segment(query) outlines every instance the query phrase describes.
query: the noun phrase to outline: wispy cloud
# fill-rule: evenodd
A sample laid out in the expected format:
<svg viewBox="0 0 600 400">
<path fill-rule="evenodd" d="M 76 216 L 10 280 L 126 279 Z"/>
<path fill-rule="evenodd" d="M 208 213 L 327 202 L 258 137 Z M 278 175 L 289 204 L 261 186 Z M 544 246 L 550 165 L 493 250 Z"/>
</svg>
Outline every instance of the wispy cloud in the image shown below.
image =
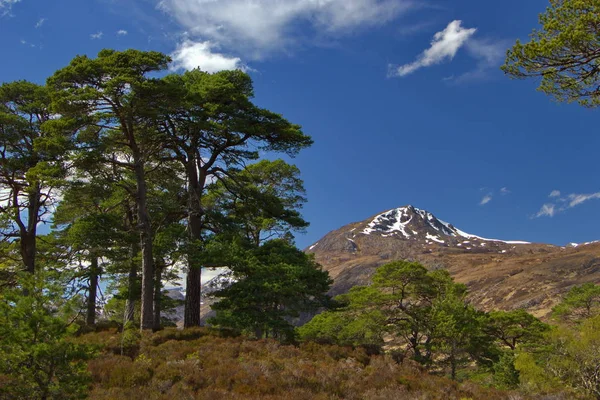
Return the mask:
<svg viewBox="0 0 600 400">
<path fill-rule="evenodd" d="M 436 33 L 431 43 L 431 46 L 418 56 L 416 60 L 410 63 L 398 66 L 390 65 L 390 76 L 396 76 L 403 77 L 413 73 L 421 68 L 439 64 L 445 61 L 452 60 L 455 56 L 460 48 L 464 46 L 477 30 L 476 28 L 463 28 L 461 20 L 454 20 L 442 31 Z"/>
<path fill-rule="evenodd" d="M 119 30 L 115 33 L 119 36 L 124 36 L 128 34 L 128 31 L 126 30 L 120 29 L 122 30 Z"/>
<path fill-rule="evenodd" d="M 399 15 L 419 5 L 413 0 L 264 0 L 222 0 L 218 1 L 196 0 L 161 0 L 158 7 L 172 16 L 189 34 L 194 40 L 215 43 L 252 58 L 259 58 L 273 51 L 288 51 L 295 45 L 316 39 L 322 36 L 337 36 L 351 33 L 358 29 L 385 24 Z"/>
<path fill-rule="evenodd" d="M 554 216 L 556 211 L 555 206 L 554 204 L 544 204 L 541 208 L 539 212 L 533 218 L 537 218 L 545 216 L 552 217 Z"/>
<path fill-rule="evenodd" d="M 557 198 L 561 196 L 561 192 L 558 190 L 553 190 L 549 195 L 548 197 L 553 198 Z"/>
<path fill-rule="evenodd" d="M 186 39 L 178 45 L 176 49 L 171 55 L 173 62 L 173 69 L 183 69 L 190 70 L 195 68 L 199 68 L 204 71 L 211 72 L 215 72 L 223 70 L 233 70 L 238 69 L 245 70 L 247 68 L 238 57 L 230 57 L 221 53 L 214 51 L 215 45 L 207 41 L 203 42 L 196 42 Z"/>
<path fill-rule="evenodd" d="M 46 19 L 47 18 L 40 18 L 35 25 L 36 30 L 37 29 L 41 27 L 45 23 Z"/>
<path fill-rule="evenodd" d="M 544 204 L 539 212 L 531 218 L 536 218 L 545 216 L 552 217 L 557 214 L 592 200 L 600 199 L 600 192 L 585 194 L 570 194 L 563 197 L 559 190 L 553 190 L 548 197 L 554 199 L 554 203 Z"/>
<path fill-rule="evenodd" d="M 586 194 L 571 194 L 567 196 L 569 203 L 568 207 L 571 208 L 593 199 L 600 199 L 600 192 L 596 192 L 598 193 Z"/>
<path fill-rule="evenodd" d="M 488 39 L 481 39 L 471 38 L 467 42 L 465 47 L 469 55 L 476 60 L 476 65 L 474 69 L 459 75 L 453 79 L 453 83 L 461 83 L 480 80 L 487 78 L 492 70 L 496 70 L 502 63 L 504 59 L 506 50 L 509 46 L 508 42 Z"/>
<path fill-rule="evenodd" d="M 479 204 L 481 206 L 488 204 L 493 198 L 492 193 L 488 193 L 482 198 Z"/>
<path fill-rule="evenodd" d="M 102 38 L 103 34 L 103 32 L 101 31 L 98 32 L 93 34 L 90 34 L 90 38 L 93 40 L 97 40 Z"/>
<path fill-rule="evenodd" d="M 511 193 L 511 191 L 506 187 L 504 187 L 500 189 L 500 193 L 503 195 L 507 195 Z"/>
<path fill-rule="evenodd" d="M 425 21 L 417 23 L 404 25 L 397 29 L 397 33 L 402 37 L 407 37 L 423 32 L 429 28 L 433 25 L 434 21 Z"/>
<path fill-rule="evenodd" d="M 6 16 L 6 15 L 10 14 L 13 5 L 19 2 L 21 0 L 0 0 L 0 17 Z"/>
<path fill-rule="evenodd" d="M 35 44 L 27 42 L 26 40 L 22 39 L 21 38 L 20 43 L 23 45 L 28 46 L 32 48 L 35 48 L 36 46 Z"/>
</svg>

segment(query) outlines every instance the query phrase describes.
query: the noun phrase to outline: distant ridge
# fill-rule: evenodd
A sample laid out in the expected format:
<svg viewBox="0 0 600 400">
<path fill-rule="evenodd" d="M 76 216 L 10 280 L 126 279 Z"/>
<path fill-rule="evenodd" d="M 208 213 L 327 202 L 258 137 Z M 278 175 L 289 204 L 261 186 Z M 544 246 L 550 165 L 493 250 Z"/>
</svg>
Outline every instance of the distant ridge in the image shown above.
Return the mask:
<svg viewBox="0 0 600 400">
<path fill-rule="evenodd" d="M 330 274 L 335 280 L 330 294 L 334 295 L 346 292 L 353 286 L 367 284 L 378 266 L 394 260 L 416 260 L 431 268 L 446 268 L 458 281 L 468 285 L 473 303 L 483 309 L 502 309 L 525 308 L 539 316 L 546 315 L 564 292 L 574 285 L 589 282 L 600 283 L 600 243 L 571 244 L 564 247 L 516 240 L 489 239 L 462 231 L 452 224 L 439 219 L 433 213 L 407 205 L 382 212 L 363 221 L 351 223 L 329 233 L 307 248 L 306 252 L 314 254 L 316 259 Z"/>
</svg>

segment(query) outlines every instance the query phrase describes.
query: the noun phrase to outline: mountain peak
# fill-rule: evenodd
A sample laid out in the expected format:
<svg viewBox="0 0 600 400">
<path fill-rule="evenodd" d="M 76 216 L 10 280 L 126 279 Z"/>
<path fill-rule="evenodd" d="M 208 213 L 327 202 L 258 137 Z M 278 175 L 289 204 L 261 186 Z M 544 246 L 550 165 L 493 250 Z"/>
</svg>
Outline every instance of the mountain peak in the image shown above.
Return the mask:
<svg viewBox="0 0 600 400">
<path fill-rule="evenodd" d="M 423 233 L 435 236 L 439 233 L 446 236 L 457 236 L 450 227 L 451 225 L 441 222 L 432 214 L 427 211 L 416 208 L 412 205 L 408 205 L 387 211 L 376 216 L 361 233 L 368 235 L 374 233 L 380 233 L 383 235 L 391 235 L 399 233 L 407 239 L 410 239 Z M 439 237 L 436 241 L 443 242 Z"/>
<path fill-rule="evenodd" d="M 400 242 L 415 248 L 419 248 L 429 253 L 433 248 L 448 247 L 463 251 L 507 252 L 513 245 L 528 244 L 530 242 L 518 241 L 507 241 L 495 239 L 489 239 L 468 233 L 461 230 L 449 223 L 439 219 L 429 211 L 418 208 L 412 205 L 406 205 L 383 212 L 362 222 L 351 224 L 336 231 L 344 237 L 344 247 L 351 252 L 355 252 L 361 247 L 357 240 L 369 238 L 369 242 L 376 240 L 392 241 L 400 246 Z M 328 246 L 328 240 L 321 240 L 308 248 L 309 251 L 318 250 Z M 339 243 L 334 247 L 339 248 Z"/>
<path fill-rule="evenodd" d="M 526 242 L 495 240 L 467 233 L 438 218 L 430 212 L 411 205 L 406 205 L 385 211 L 360 222 L 351 223 L 329 233 L 307 249 L 331 276 L 335 280 L 330 292 L 333 295 L 344 293 L 354 286 L 368 284 L 377 267 L 396 260 L 416 261 L 433 270 L 442 268 L 448 270 L 457 281 L 468 285 L 471 292 L 470 299 L 482 309 L 509 309 L 524 308 L 534 311 L 541 316 L 549 312 L 566 289 L 582 282 L 598 281 L 600 274 L 600 243 L 570 244 L 567 248 L 546 244 L 530 244 Z"/>
<path fill-rule="evenodd" d="M 425 236 L 427 242 L 432 241 L 442 244 L 456 242 L 456 239 L 463 239 L 475 240 L 489 242 L 500 242 L 508 244 L 529 244 L 529 242 L 519 241 L 507 241 L 495 239 L 489 239 L 467 233 L 454 227 L 453 225 L 439 219 L 431 213 L 425 210 L 422 210 L 411 205 L 407 205 L 387 211 L 374 217 L 360 233 L 365 235 L 369 235 L 378 233 L 385 237 L 392 235 L 401 235 L 408 240 L 414 239 Z M 455 238 L 449 242 L 447 238 Z"/>
</svg>

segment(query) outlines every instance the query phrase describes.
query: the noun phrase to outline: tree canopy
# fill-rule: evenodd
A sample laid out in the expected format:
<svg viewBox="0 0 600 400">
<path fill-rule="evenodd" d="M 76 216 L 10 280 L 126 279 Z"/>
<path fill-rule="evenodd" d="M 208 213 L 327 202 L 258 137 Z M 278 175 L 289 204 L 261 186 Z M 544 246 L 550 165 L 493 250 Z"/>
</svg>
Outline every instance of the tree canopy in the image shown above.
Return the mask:
<svg viewBox="0 0 600 400">
<path fill-rule="evenodd" d="M 185 327 L 200 325 L 201 271 L 206 265 L 205 245 L 216 237 L 245 241 L 249 252 L 258 252 L 267 240 L 281 238 L 293 243 L 293 233 L 309 225 L 299 213 L 306 196 L 298 168 L 281 160 L 260 160 L 264 154 L 283 153 L 291 157 L 312 144 L 312 139 L 279 114 L 253 104 L 254 89 L 249 75 L 241 71 L 165 73 L 171 60 L 167 55 L 153 51 L 104 49 L 96 57 L 76 56 L 69 64 L 50 75 L 45 86 L 22 81 L 0 85 L 0 225 L 3 272 L 24 269 L 33 274 L 39 253 L 37 228 L 41 222 L 52 223 L 46 246 L 56 269 L 63 269 L 66 282 L 87 296 L 87 323 L 94 326 L 98 305 L 96 301 L 101 278 L 114 281 L 116 299 L 125 298 L 124 322 L 132 322 L 139 306 L 140 329 L 160 329 L 163 280 L 186 274 Z M 227 266 L 228 259 L 211 255 L 210 266 Z M 259 261 L 255 253 L 248 264 L 275 268 L 273 263 Z M 315 262 L 305 260 L 298 264 L 319 271 Z"/>
<path fill-rule="evenodd" d="M 293 330 L 292 319 L 299 317 L 302 312 L 313 312 L 329 303 L 326 293 L 331 283 L 328 273 L 322 270 L 315 262 L 313 258 L 283 240 L 279 239 L 266 242 L 259 247 L 238 251 L 230 265 L 232 269 L 231 278 L 234 282 L 214 294 L 219 301 L 211 307 L 216 313 L 216 317 L 211 320 L 213 324 L 253 333 L 257 338 L 268 337 L 276 337 L 288 340 L 293 339 Z"/>
<path fill-rule="evenodd" d="M 524 43 L 519 40 L 507 53 L 506 64 L 501 68 L 509 75 L 516 78 L 537 77 L 541 78 L 539 89 L 559 101 L 576 102 L 587 107 L 600 107 L 600 0 L 550 0 L 550 6 L 539 17 L 540 28 L 533 31 L 528 42 Z"/>
<path fill-rule="evenodd" d="M 356 345 L 383 345 L 385 338 L 392 339 L 402 358 L 411 358 L 425 365 L 446 368 L 454 379 L 458 370 L 472 362 L 491 366 L 497 357 L 497 352 L 492 345 L 494 339 L 484 332 L 485 315 L 466 302 L 466 286 L 454 282 L 446 270 L 429 271 L 417 262 L 397 261 L 380 266 L 373 277 L 373 284 L 366 287 L 353 287 L 349 293 L 335 298 L 343 305 L 339 310 L 324 312 L 299 329 L 299 333 L 304 339 Z"/>
</svg>

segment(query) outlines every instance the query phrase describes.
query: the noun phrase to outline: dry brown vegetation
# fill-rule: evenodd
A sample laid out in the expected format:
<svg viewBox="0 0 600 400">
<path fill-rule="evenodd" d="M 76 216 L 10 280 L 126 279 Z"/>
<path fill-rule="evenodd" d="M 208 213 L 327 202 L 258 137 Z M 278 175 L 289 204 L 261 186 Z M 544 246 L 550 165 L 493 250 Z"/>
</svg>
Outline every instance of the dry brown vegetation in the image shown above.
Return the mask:
<svg viewBox="0 0 600 400">
<path fill-rule="evenodd" d="M 272 340 L 256 341 L 241 337 L 232 338 L 204 329 L 193 329 L 182 331 L 167 329 L 129 342 L 128 354 L 121 355 L 121 334 L 113 330 L 87 334 L 77 338 L 81 342 L 103 346 L 102 355 L 88 363 L 93 382 L 90 398 L 98 400 L 141 399 L 300 399 L 408 399 L 488 399 L 526 399 L 520 395 L 484 388 L 472 382 L 458 383 L 443 377 L 429 375 L 414 363 L 406 361 L 401 364 L 396 363 L 391 357 L 383 355 L 369 355 L 365 349 L 306 343 L 299 346 L 284 345 Z"/>
<path fill-rule="evenodd" d="M 433 243 L 425 245 L 418 241 L 405 240 L 402 236 L 383 236 L 379 234 L 364 235 L 356 233 L 362 231 L 372 219 L 350 224 L 328 234 L 318 241 L 319 246 L 307 252 L 314 253 L 317 260 L 335 281 L 330 292 L 335 295 L 347 292 L 352 286 L 368 284 L 377 267 L 395 260 L 416 260 L 431 269 L 443 268 L 448 270 L 456 282 L 467 284 L 471 302 L 479 309 L 487 311 L 494 310 L 509 310 L 523 308 L 539 318 L 545 318 L 566 292 L 574 286 L 589 282 L 600 283 L 600 243 L 593 243 L 576 247 L 562 247 L 544 244 L 508 244 L 500 242 L 487 242 L 485 246 L 470 249 Z M 350 234 L 352 238 L 352 247 L 348 246 Z"/>
</svg>

